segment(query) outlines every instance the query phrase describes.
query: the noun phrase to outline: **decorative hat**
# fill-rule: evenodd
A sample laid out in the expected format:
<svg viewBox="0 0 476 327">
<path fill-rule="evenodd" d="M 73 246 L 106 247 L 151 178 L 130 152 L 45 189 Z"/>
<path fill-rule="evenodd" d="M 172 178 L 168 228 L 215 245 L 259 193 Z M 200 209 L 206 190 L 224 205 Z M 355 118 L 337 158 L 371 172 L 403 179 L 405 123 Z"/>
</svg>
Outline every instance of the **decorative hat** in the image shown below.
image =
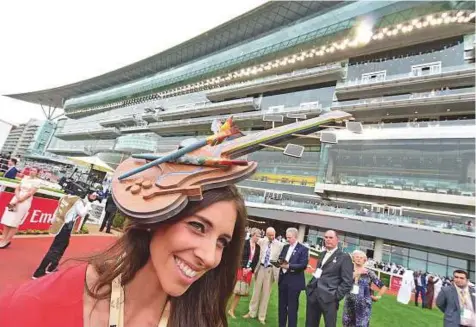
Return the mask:
<svg viewBox="0 0 476 327">
<path fill-rule="evenodd" d="M 113 198 L 119 209 L 137 223 L 145 225 L 161 222 L 174 217 L 183 210 L 189 201 L 202 201 L 204 191 L 229 185 L 234 184 L 251 176 L 257 170 L 257 162 L 237 159 L 241 156 L 257 151 L 267 146 L 285 141 L 290 138 L 294 138 L 299 134 L 308 134 L 318 131 L 321 124 L 327 124 L 350 119 L 351 115 L 343 112 L 335 111 L 318 117 L 243 136 L 230 116 L 220 127 L 216 134 L 192 143 L 183 143 L 183 147 L 175 151 L 164 154 L 144 154 L 134 155 L 120 164 L 115 171 L 112 182 L 112 188 Z"/>
</svg>

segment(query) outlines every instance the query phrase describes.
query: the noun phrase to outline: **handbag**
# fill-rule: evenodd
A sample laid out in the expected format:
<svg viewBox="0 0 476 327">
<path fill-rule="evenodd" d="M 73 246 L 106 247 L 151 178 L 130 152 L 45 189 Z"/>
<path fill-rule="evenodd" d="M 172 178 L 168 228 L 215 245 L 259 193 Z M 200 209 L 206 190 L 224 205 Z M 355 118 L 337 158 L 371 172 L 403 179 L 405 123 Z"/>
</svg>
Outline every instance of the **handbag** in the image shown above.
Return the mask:
<svg viewBox="0 0 476 327">
<path fill-rule="evenodd" d="M 235 285 L 234 294 L 242 296 L 248 296 L 249 294 L 249 286 L 251 286 L 244 281 L 240 280 L 238 280 Z"/>
</svg>

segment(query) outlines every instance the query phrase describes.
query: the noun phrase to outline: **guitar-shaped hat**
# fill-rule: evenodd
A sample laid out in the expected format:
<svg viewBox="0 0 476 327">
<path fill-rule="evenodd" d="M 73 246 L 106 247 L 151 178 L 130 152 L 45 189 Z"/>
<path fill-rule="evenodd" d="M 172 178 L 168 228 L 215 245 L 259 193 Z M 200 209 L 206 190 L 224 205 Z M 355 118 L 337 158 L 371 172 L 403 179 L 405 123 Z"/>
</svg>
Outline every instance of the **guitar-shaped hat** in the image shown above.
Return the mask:
<svg viewBox="0 0 476 327">
<path fill-rule="evenodd" d="M 234 123 L 231 117 L 220 127 L 216 134 L 178 149 L 172 152 L 164 154 L 146 154 L 134 155 L 120 164 L 116 170 L 112 182 L 112 188 L 113 198 L 120 210 L 137 223 L 145 226 L 164 221 L 177 215 L 186 206 L 189 201 L 202 201 L 204 191 L 229 185 L 234 184 L 251 176 L 257 170 L 257 163 L 253 161 L 242 160 L 236 159 L 242 156 L 257 151 L 266 146 L 276 144 L 301 135 L 313 133 L 319 130 L 323 124 L 339 123 L 351 119 L 351 115 L 340 111 L 334 111 L 318 117 L 243 136 L 239 129 Z"/>
</svg>

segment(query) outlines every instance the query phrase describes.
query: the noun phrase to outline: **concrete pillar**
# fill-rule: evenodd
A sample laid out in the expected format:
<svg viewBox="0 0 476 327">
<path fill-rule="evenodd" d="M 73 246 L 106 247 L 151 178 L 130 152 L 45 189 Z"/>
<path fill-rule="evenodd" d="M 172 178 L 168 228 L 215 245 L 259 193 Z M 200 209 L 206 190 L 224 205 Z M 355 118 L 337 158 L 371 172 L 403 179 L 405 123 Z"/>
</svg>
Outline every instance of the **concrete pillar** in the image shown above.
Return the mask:
<svg viewBox="0 0 476 327">
<path fill-rule="evenodd" d="M 305 238 L 305 235 L 306 225 L 299 225 L 298 232 L 298 236 L 297 238 L 298 242 L 303 243 Z"/>
<path fill-rule="evenodd" d="M 384 241 L 381 239 L 375 239 L 374 244 L 374 258 L 373 256 L 374 261 L 382 262 L 383 249 Z"/>
</svg>

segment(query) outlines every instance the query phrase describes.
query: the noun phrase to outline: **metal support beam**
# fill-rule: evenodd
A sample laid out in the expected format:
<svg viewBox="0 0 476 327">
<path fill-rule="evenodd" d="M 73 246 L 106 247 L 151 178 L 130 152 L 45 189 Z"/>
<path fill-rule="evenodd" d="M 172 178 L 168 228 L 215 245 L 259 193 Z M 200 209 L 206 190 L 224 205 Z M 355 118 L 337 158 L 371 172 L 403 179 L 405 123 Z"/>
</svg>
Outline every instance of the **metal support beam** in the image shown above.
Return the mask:
<svg viewBox="0 0 476 327">
<path fill-rule="evenodd" d="M 48 118 L 48 115 L 42 105 L 40 103 L 40 106 L 46 118 L 47 116 Z"/>
<path fill-rule="evenodd" d="M 48 106 L 47 112 L 41 103 L 40 106 L 43 112 L 46 119 L 46 120 L 51 121 L 55 120 L 63 116 L 64 116 L 64 112 L 60 113 L 59 112 L 56 116 L 55 114 L 59 108 L 50 106 Z"/>
</svg>

